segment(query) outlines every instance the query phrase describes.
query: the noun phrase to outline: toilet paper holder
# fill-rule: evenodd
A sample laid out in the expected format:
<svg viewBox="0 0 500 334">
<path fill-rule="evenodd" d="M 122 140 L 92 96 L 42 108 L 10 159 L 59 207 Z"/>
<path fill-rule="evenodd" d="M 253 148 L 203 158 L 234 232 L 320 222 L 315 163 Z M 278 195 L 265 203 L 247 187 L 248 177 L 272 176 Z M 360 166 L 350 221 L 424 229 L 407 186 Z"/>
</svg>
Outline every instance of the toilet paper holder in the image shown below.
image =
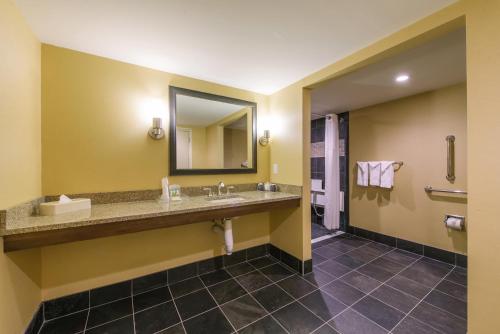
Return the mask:
<svg viewBox="0 0 500 334">
<path fill-rule="evenodd" d="M 444 220 L 444 224 L 446 228 L 450 228 L 456 230 L 463 231 L 465 228 L 465 216 L 456 215 L 450 214 L 445 214 Z M 448 221 L 450 218 L 454 218 L 459 220 L 459 226 L 452 226 L 448 225 Z"/>
</svg>

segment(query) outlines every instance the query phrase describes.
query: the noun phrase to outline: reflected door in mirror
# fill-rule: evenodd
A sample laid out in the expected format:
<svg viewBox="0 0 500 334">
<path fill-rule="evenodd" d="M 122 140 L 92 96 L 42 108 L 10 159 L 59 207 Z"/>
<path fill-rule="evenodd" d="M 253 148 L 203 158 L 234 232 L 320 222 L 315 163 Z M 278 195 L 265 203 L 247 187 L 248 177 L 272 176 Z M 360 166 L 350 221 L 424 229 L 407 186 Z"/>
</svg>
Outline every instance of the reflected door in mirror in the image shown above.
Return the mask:
<svg viewBox="0 0 500 334">
<path fill-rule="evenodd" d="M 176 134 L 176 141 L 178 149 L 176 153 L 177 155 L 177 167 L 184 169 L 192 168 L 192 133 L 191 129 L 178 128 Z"/>
</svg>

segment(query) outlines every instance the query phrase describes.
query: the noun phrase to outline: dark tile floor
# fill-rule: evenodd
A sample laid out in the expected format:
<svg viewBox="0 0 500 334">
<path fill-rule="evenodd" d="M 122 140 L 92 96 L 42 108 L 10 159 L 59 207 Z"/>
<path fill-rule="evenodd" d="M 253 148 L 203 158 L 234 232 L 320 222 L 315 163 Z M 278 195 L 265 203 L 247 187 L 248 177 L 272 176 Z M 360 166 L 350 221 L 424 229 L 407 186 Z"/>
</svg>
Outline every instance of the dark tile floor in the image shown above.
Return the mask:
<svg viewBox="0 0 500 334">
<path fill-rule="evenodd" d="M 132 297 L 120 298 L 122 287 L 118 285 L 114 286 L 110 295 L 99 296 L 102 303 L 72 314 L 45 322 L 40 333 L 74 334 L 79 333 L 135 333 L 139 334 L 148 333 L 174 334 L 181 333 L 247 333 L 307 333 L 376 334 L 380 333 L 409 334 L 457 334 L 466 332 L 466 270 L 354 236 L 344 235 L 323 242 L 315 247 L 313 254 L 313 272 L 302 277 L 268 257 L 242 263 L 214 272 L 166 286 L 158 286 L 154 279 L 148 280 L 151 285 L 140 283 L 140 289 L 130 287 Z"/>
<path fill-rule="evenodd" d="M 319 238 L 319 237 L 331 234 L 331 231 L 325 228 L 322 224 L 312 223 L 311 224 L 311 238 L 314 239 Z"/>
</svg>

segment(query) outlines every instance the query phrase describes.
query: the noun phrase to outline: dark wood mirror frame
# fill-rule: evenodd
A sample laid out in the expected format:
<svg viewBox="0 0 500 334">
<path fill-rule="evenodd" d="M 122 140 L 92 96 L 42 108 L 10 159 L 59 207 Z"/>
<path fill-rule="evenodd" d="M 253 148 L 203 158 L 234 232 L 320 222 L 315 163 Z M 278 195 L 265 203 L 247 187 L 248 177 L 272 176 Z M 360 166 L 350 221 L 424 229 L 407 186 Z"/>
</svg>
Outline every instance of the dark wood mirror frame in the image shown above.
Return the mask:
<svg viewBox="0 0 500 334">
<path fill-rule="evenodd" d="M 225 174 L 249 174 L 257 172 L 257 104 L 253 102 L 207 93 L 187 89 L 171 86 L 169 86 L 170 113 L 169 136 L 169 167 L 170 171 L 169 175 L 202 175 Z M 176 107 L 176 95 L 182 95 L 201 98 L 216 101 L 230 103 L 252 108 L 252 161 L 253 163 L 251 168 L 223 169 L 178 169 L 177 167 L 176 132 L 176 116 L 177 109 Z"/>
</svg>

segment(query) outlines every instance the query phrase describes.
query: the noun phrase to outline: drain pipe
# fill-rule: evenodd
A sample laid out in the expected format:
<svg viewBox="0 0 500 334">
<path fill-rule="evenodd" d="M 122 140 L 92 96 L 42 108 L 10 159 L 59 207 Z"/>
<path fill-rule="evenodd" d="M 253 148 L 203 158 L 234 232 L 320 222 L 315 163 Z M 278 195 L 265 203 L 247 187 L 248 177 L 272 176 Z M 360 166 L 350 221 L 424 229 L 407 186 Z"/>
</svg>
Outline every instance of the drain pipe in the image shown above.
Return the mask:
<svg viewBox="0 0 500 334">
<path fill-rule="evenodd" d="M 216 222 L 214 224 L 212 227 L 213 231 L 219 234 L 224 234 L 225 246 L 226 253 L 227 255 L 231 255 L 233 251 L 233 239 L 232 224 L 232 220 L 229 218 L 223 218 L 225 219 L 221 219 L 220 223 Z"/>
</svg>

